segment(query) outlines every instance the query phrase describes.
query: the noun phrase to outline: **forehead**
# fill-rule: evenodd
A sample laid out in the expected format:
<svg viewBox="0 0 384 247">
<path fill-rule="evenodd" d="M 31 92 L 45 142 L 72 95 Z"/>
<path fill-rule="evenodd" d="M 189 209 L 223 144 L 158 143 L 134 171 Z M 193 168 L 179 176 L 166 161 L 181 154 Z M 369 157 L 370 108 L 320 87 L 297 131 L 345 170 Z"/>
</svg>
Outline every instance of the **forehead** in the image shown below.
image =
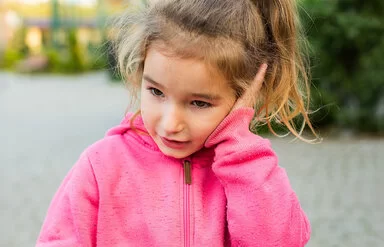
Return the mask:
<svg viewBox="0 0 384 247">
<path fill-rule="evenodd" d="M 193 91 L 191 92 L 200 91 L 232 91 L 225 77 L 216 69 L 201 60 L 194 58 L 182 58 L 163 48 L 164 47 L 153 46 L 148 49 L 144 63 L 144 76 L 148 77 L 160 84 L 166 87 L 181 91 Z"/>
</svg>

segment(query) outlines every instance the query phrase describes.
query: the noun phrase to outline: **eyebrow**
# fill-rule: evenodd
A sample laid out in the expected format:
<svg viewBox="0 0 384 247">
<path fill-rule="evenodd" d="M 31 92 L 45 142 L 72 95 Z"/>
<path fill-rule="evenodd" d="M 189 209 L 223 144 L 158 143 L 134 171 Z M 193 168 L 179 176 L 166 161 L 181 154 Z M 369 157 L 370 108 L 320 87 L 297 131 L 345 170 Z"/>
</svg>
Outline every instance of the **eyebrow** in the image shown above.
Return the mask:
<svg viewBox="0 0 384 247">
<path fill-rule="evenodd" d="M 212 101 L 216 101 L 221 99 L 222 97 L 220 95 L 216 94 L 212 94 L 196 93 L 195 93 L 190 94 L 194 97 L 200 98 Z M 156 87 L 163 88 L 163 86 L 159 83 L 154 80 L 147 75 L 143 75 L 143 79 L 156 86 Z"/>
<path fill-rule="evenodd" d="M 159 83 L 150 78 L 148 75 L 143 75 L 143 79 L 158 87 L 162 88 L 162 85 Z"/>
<path fill-rule="evenodd" d="M 193 97 L 202 98 L 206 100 L 212 101 L 216 101 L 221 99 L 221 96 L 220 95 L 212 94 L 203 94 L 193 93 L 192 95 Z"/>
</svg>

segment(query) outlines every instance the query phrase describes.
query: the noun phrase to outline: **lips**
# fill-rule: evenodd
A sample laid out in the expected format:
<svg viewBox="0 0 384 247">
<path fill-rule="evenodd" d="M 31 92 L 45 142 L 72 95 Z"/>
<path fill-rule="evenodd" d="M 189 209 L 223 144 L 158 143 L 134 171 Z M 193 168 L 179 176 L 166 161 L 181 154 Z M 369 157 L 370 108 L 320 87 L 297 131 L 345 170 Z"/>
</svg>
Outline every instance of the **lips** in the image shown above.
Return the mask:
<svg viewBox="0 0 384 247">
<path fill-rule="evenodd" d="M 179 141 L 168 139 L 164 137 L 160 137 L 160 138 L 165 146 L 166 146 L 173 149 L 181 149 L 185 148 L 185 146 L 190 142 L 188 141 Z"/>
</svg>

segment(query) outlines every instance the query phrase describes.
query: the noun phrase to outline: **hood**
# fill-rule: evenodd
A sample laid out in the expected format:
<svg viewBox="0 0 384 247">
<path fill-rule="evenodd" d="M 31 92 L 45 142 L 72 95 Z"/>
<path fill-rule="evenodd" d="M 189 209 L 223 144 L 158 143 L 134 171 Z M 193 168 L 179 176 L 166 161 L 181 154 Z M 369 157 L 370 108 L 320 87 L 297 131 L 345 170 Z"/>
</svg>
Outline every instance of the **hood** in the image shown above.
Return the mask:
<svg viewBox="0 0 384 247">
<path fill-rule="evenodd" d="M 132 135 L 141 142 L 145 145 L 151 149 L 158 151 L 160 151 L 158 147 L 151 137 L 150 136 L 144 125 L 143 119 L 142 118 L 140 114 L 135 114 L 130 112 L 129 114 L 128 112 L 119 125 L 114 127 L 107 131 L 106 136 L 112 136 L 119 135 L 123 136 L 128 135 Z M 134 118 L 133 122 L 131 123 L 131 118 Z"/>
</svg>

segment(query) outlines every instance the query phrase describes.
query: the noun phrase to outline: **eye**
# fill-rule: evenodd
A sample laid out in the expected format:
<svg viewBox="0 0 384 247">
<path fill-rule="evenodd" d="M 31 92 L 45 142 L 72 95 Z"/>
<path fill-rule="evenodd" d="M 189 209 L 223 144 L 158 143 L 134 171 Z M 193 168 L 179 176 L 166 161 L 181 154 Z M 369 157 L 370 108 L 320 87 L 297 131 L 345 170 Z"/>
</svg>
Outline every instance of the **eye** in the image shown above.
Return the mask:
<svg viewBox="0 0 384 247">
<path fill-rule="evenodd" d="M 151 93 L 152 95 L 157 96 L 161 96 L 159 97 L 163 96 L 163 93 L 159 90 L 155 88 L 148 88 L 148 89 Z"/>
<path fill-rule="evenodd" d="M 211 104 L 203 101 L 201 101 L 196 100 L 192 102 L 192 106 L 193 105 L 199 108 L 207 108 L 212 106 Z"/>
</svg>

